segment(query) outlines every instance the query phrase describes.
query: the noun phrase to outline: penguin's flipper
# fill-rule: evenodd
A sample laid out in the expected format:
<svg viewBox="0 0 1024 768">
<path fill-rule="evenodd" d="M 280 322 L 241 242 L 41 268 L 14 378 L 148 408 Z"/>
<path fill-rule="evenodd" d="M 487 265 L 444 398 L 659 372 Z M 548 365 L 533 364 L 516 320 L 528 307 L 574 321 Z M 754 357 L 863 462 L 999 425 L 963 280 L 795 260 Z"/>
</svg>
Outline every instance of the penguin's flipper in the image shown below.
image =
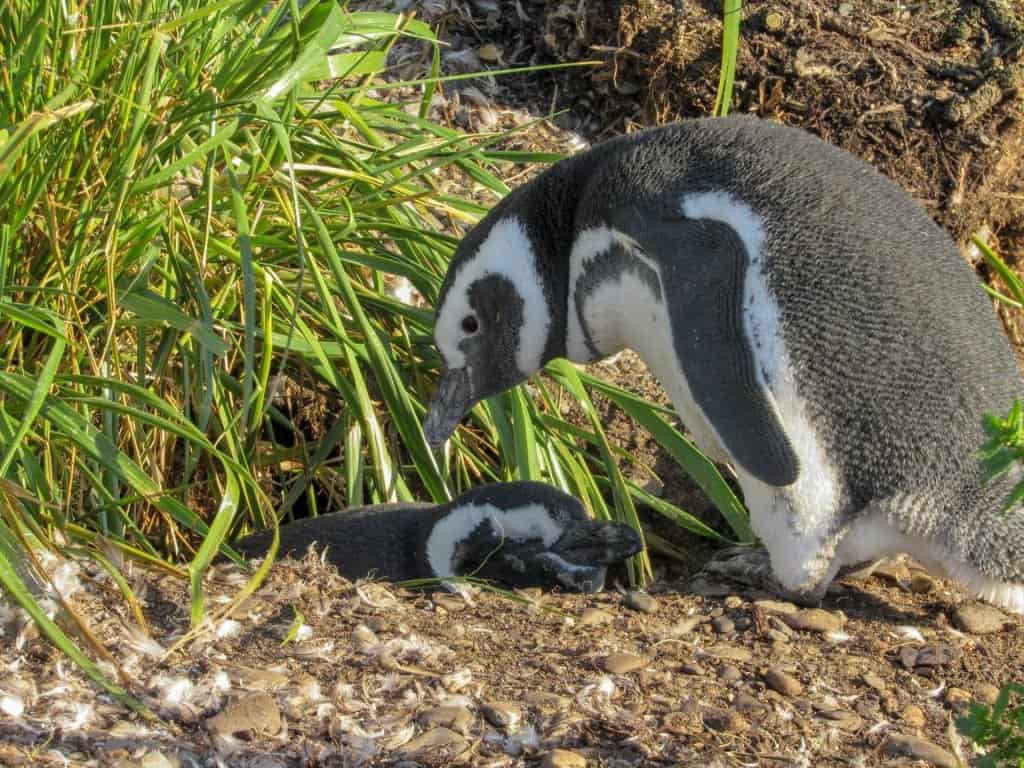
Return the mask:
<svg viewBox="0 0 1024 768">
<path fill-rule="evenodd" d="M 686 219 L 680 214 L 629 205 L 616 210 L 611 219 L 616 229 L 631 238 L 643 252 L 639 256 L 655 263 L 660 274 L 676 353 L 695 403 L 701 409 L 734 460 L 760 481 L 779 488 L 796 482 L 800 464 L 781 422 L 775 402 L 758 371 L 754 348 L 744 329 L 742 303 L 749 256 L 739 235 L 729 225 L 711 219 Z"/>
</svg>

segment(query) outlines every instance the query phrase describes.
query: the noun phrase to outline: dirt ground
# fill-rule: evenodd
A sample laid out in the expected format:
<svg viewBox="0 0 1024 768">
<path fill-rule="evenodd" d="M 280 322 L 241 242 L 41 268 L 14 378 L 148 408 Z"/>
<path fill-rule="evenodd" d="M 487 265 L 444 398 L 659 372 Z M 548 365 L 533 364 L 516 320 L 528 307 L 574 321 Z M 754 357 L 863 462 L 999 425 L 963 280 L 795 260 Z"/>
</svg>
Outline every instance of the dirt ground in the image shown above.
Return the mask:
<svg viewBox="0 0 1024 768">
<path fill-rule="evenodd" d="M 934 579 L 901 562 L 861 582 L 837 583 L 819 613 L 801 613 L 766 596 L 690 579 L 709 549 L 702 542 L 680 538 L 695 559 L 682 567 L 662 561 L 653 614 L 629 607 L 621 589 L 594 596 L 554 594 L 520 596 L 427 594 L 371 583 L 351 584 L 312 560 L 277 565 L 268 581 L 230 620 L 218 620 L 184 650 L 167 650 L 188 630 L 187 587 L 178 580 L 135 569 L 131 578 L 152 635 L 147 640 L 109 579 L 86 564 L 63 566 L 62 590 L 118 660 L 130 687 L 162 719 L 148 723 L 100 695 L 9 606 L 0 600 L 0 765 L 225 766 L 868 766 L 954 765 L 970 753 L 950 725 L 971 699 L 990 701 L 996 686 L 1024 670 L 1024 622 L 975 608 L 952 583 Z M 863 157 L 908 189 L 958 240 L 984 280 L 993 279 L 968 240 L 977 232 L 1017 267 L 1024 257 L 1024 27 L 1008 3 L 777 0 L 744 6 L 733 109 L 801 126 Z M 468 130 L 496 130 L 557 111 L 558 115 L 511 140 L 512 146 L 565 150 L 662 122 L 711 113 L 717 82 L 721 28 L 718 0 L 572 0 L 427 0 L 411 7 L 442 30 L 446 73 L 591 59 L 595 67 L 470 81 L 446 87 L 436 115 Z M 666 497 L 715 524 L 715 511 L 643 432 L 607 402 L 601 404 L 609 436 L 656 469 Z M 594 370 L 662 403 L 665 396 L 628 354 Z M 210 580 L 209 610 L 222 610 L 244 580 L 238 570 L 221 566 Z M 395 54 L 396 77 L 423 73 L 423 51 L 399 46 Z M 1024 349 L 1019 316 L 1000 310 L 1010 336 Z M 505 168 L 511 183 L 527 177 L 522 168 Z"/>
</svg>

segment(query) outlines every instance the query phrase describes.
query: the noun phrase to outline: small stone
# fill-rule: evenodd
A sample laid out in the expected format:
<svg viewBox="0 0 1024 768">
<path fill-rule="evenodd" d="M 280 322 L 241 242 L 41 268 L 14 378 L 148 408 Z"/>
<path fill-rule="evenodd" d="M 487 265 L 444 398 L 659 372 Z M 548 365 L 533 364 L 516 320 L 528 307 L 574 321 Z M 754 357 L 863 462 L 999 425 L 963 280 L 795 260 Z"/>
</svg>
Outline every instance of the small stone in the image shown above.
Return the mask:
<svg viewBox="0 0 1024 768">
<path fill-rule="evenodd" d="M 921 572 L 916 572 L 911 578 L 907 586 L 910 592 L 916 594 L 926 594 L 931 592 L 934 588 L 935 582 L 929 575 Z"/>
<path fill-rule="evenodd" d="M 441 594 L 433 596 L 433 602 L 435 606 L 443 609 L 448 612 L 452 613 L 465 610 L 467 603 L 461 598 L 455 595 Z"/>
<path fill-rule="evenodd" d="M 724 665 L 719 671 L 718 675 L 721 680 L 728 682 L 734 682 L 742 679 L 743 676 L 741 671 L 733 665 Z"/>
<path fill-rule="evenodd" d="M 458 755 L 464 752 L 469 748 L 469 744 L 463 736 L 442 726 L 428 731 L 404 744 L 398 752 L 404 756 L 414 756 L 426 752 L 443 752 L 450 755 Z"/>
<path fill-rule="evenodd" d="M 765 682 L 768 687 L 782 694 L 789 696 L 796 696 L 802 693 L 803 687 L 800 681 L 779 667 L 772 667 L 765 674 Z"/>
<path fill-rule="evenodd" d="M 261 669 L 239 666 L 229 670 L 229 677 L 242 688 L 248 690 L 271 690 L 279 688 L 287 684 L 290 679 L 284 674 L 268 669 Z"/>
<path fill-rule="evenodd" d="M 637 590 L 631 590 L 626 593 L 624 602 L 626 606 L 634 610 L 650 614 L 657 613 L 659 606 L 655 598 L 643 591 Z"/>
<path fill-rule="evenodd" d="M 257 692 L 245 696 L 226 706 L 222 711 L 206 720 L 206 726 L 214 735 L 231 736 L 241 732 L 252 731 L 272 735 L 280 731 L 282 723 L 281 713 L 273 698 L 267 692 Z"/>
<path fill-rule="evenodd" d="M 177 758 L 171 759 L 161 752 L 157 751 L 148 751 L 140 762 L 140 768 L 178 768 L 181 764 Z"/>
<path fill-rule="evenodd" d="M 495 45 L 491 43 L 488 43 L 481 46 L 477 51 L 479 58 L 483 61 L 490 63 L 494 63 L 500 60 L 502 53 L 500 49 Z"/>
<path fill-rule="evenodd" d="M 905 646 L 900 649 L 899 655 L 901 663 L 905 669 L 912 670 L 916 664 L 918 653 L 918 649 L 911 646 Z"/>
<path fill-rule="evenodd" d="M 729 617 L 721 616 L 712 620 L 712 626 L 717 633 L 725 635 L 732 634 L 735 632 L 735 624 Z"/>
<path fill-rule="evenodd" d="M 844 623 L 841 617 L 835 613 L 821 609 L 813 608 L 798 611 L 794 613 L 781 615 L 782 620 L 792 629 L 815 632 L 823 634 L 839 631 Z"/>
<path fill-rule="evenodd" d="M 646 658 L 634 654 L 623 652 L 617 652 L 611 654 L 604 659 L 603 668 L 608 672 L 612 674 L 622 675 L 635 671 L 644 667 L 649 662 Z"/>
<path fill-rule="evenodd" d="M 852 3 L 848 2 L 840 3 L 838 10 L 839 14 L 844 17 L 848 17 L 852 16 L 854 11 L 854 7 Z"/>
<path fill-rule="evenodd" d="M 698 663 L 693 661 L 686 662 L 680 667 L 680 671 L 684 674 L 696 676 L 701 676 L 706 674 L 705 668 Z"/>
<path fill-rule="evenodd" d="M 874 673 L 869 672 L 862 675 L 862 681 L 869 687 L 881 693 L 886 690 L 886 684 L 884 680 Z"/>
<path fill-rule="evenodd" d="M 715 657 L 719 659 L 743 663 L 750 661 L 752 657 L 752 653 L 748 649 L 722 644 L 718 644 L 706 648 L 702 653 Z"/>
<path fill-rule="evenodd" d="M 890 734 L 882 746 L 882 750 L 887 757 L 900 757 L 904 756 L 926 761 L 940 768 L 957 768 L 958 763 L 954 756 L 944 749 L 925 739 L 907 735 L 897 734 Z"/>
<path fill-rule="evenodd" d="M 684 636 L 690 633 L 699 625 L 706 621 L 707 617 L 698 614 L 684 618 L 676 623 L 670 630 L 670 634 L 675 637 L 679 637 Z"/>
<path fill-rule="evenodd" d="M 742 606 L 743 600 L 739 595 L 730 595 L 724 599 L 724 607 L 728 610 L 734 610 Z"/>
<path fill-rule="evenodd" d="M 1000 688 L 994 685 L 986 683 L 980 683 L 975 686 L 975 692 L 979 702 L 991 706 L 995 704 L 1000 694 Z"/>
<path fill-rule="evenodd" d="M 442 705 L 423 711 L 417 718 L 420 725 L 427 729 L 441 727 L 456 731 L 462 734 L 466 734 L 473 722 L 473 715 L 463 706 Z"/>
<path fill-rule="evenodd" d="M 365 624 L 372 632 L 379 633 L 388 629 L 388 623 L 383 617 L 377 616 L 366 617 Z"/>
<path fill-rule="evenodd" d="M 923 646 L 918 649 L 915 661 L 914 666 L 919 667 L 934 667 L 943 666 L 958 658 L 960 654 L 959 650 L 945 643 L 930 643 Z"/>
<path fill-rule="evenodd" d="M 963 689 L 955 687 L 949 687 L 945 693 L 944 700 L 946 704 L 953 708 L 957 709 L 964 708 L 969 705 L 972 700 L 971 694 L 967 691 Z"/>
<path fill-rule="evenodd" d="M 794 604 L 787 602 L 768 599 L 754 601 L 754 606 L 761 609 L 767 613 L 772 614 L 791 614 L 797 612 L 797 608 Z"/>
<path fill-rule="evenodd" d="M 882 580 L 890 582 L 899 586 L 908 582 L 910 578 L 910 571 L 906 564 L 901 560 L 892 560 L 881 564 L 875 568 L 872 575 Z"/>
<path fill-rule="evenodd" d="M 588 607 L 582 613 L 580 619 L 580 624 L 584 626 L 590 626 L 606 624 L 611 622 L 615 619 L 613 615 L 596 608 Z"/>
<path fill-rule="evenodd" d="M 736 696 L 733 702 L 735 709 L 740 712 L 749 712 L 753 713 L 765 711 L 766 706 L 753 696 L 747 693 L 740 692 Z"/>
<path fill-rule="evenodd" d="M 953 613 L 952 618 L 953 624 L 960 630 L 973 634 L 989 634 L 1001 631 L 1008 621 L 1007 616 L 994 607 L 980 603 L 966 603 L 957 607 Z"/>
<path fill-rule="evenodd" d="M 819 716 L 831 722 L 835 722 L 839 728 L 845 731 L 855 731 L 861 726 L 862 720 L 856 713 L 840 709 L 826 709 L 818 712 Z"/>
<path fill-rule="evenodd" d="M 541 762 L 541 768 L 587 768 L 587 762 L 583 756 L 573 751 L 561 749 L 555 749 L 545 754 Z"/>
<path fill-rule="evenodd" d="M 494 701 L 482 704 L 481 709 L 484 716 L 491 725 L 507 731 L 516 731 L 522 720 L 522 709 L 514 703 L 503 701 Z"/>
<path fill-rule="evenodd" d="M 922 709 L 917 705 L 911 704 L 904 708 L 901 714 L 901 720 L 910 727 L 916 728 L 920 728 L 924 726 L 926 722 L 926 716 Z"/>
<path fill-rule="evenodd" d="M 536 691 L 525 694 L 524 698 L 524 703 L 536 709 L 561 711 L 567 708 L 571 705 L 572 701 L 569 697 L 559 695 L 554 693 L 542 691 Z"/>
<path fill-rule="evenodd" d="M 705 711 L 702 718 L 705 726 L 711 730 L 722 732 L 738 733 L 747 730 L 748 724 L 744 718 L 735 711 L 717 708 L 713 708 Z"/>
</svg>

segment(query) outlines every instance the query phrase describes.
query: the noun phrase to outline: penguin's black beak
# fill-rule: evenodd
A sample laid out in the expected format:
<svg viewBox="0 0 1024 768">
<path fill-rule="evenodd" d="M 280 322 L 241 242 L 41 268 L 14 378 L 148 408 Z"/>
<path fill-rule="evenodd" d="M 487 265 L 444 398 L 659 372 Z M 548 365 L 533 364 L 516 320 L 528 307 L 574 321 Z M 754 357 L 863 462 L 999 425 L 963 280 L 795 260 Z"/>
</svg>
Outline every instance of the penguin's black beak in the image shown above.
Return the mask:
<svg viewBox="0 0 1024 768">
<path fill-rule="evenodd" d="M 444 368 L 429 404 L 423 427 L 425 436 L 429 445 L 436 448 L 444 443 L 452 434 L 460 421 L 468 412 L 473 405 L 471 381 L 468 367 L 460 368 Z"/>
<path fill-rule="evenodd" d="M 553 545 L 551 551 L 568 562 L 580 565 L 612 565 L 623 561 L 629 557 L 638 553 L 643 549 L 643 543 L 638 533 L 627 524 L 618 522 L 590 521 L 576 523 L 566 527 L 565 531 Z"/>
</svg>

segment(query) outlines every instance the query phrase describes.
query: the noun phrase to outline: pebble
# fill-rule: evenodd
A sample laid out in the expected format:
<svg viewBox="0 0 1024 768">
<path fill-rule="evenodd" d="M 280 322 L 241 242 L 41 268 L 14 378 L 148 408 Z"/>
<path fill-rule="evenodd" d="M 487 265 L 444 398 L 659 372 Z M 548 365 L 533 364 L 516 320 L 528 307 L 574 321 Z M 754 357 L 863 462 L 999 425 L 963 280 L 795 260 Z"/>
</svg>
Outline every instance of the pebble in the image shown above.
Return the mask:
<svg viewBox="0 0 1024 768">
<path fill-rule="evenodd" d="M 452 595 L 441 594 L 436 595 L 432 598 L 435 606 L 442 608 L 446 611 L 452 613 L 462 611 L 467 607 L 467 603 L 462 598 Z"/>
<path fill-rule="evenodd" d="M 741 692 L 736 695 L 732 705 L 740 712 L 761 712 L 765 710 L 766 706 L 753 696 L 746 693 Z"/>
<path fill-rule="evenodd" d="M 403 756 L 413 756 L 423 752 L 441 750 L 451 754 L 461 754 L 469 748 L 469 744 L 463 736 L 442 726 L 428 731 L 412 739 L 404 744 L 399 751 Z"/>
<path fill-rule="evenodd" d="M 613 621 L 614 616 L 611 614 L 596 608 L 588 607 L 582 613 L 580 619 L 580 624 L 584 626 L 589 626 L 605 624 Z"/>
<path fill-rule="evenodd" d="M 725 635 L 732 634 L 735 632 L 735 625 L 732 619 L 726 616 L 719 616 L 711 621 L 712 626 L 717 633 Z"/>
<path fill-rule="evenodd" d="M 477 52 L 479 57 L 483 62 L 494 63 L 500 60 L 501 56 L 501 50 L 495 45 L 491 43 L 481 45 Z"/>
<path fill-rule="evenodd" d="M 734 682 L 740 680 L 743 676 L 741 671 L 737 667 L 730 665 L 724 665 L 719 671 L 718 675 L 719 679 L 729 682 Z"/>
<path fill-rule="evenodd" d="M 509 731 L 515 731 L 518 727 L 522 720 L 522 709 L 514 703 L 503 701 L 484 702 L 480 707 L 484 716 L 491 725 Z"/>
<path fill-rule="evenodd" d="M 781 614 L 781 618 L 790 628 L 803 631 L 809 631 L 824 634 L 839 631 L 845 622 L 838 614 L 821 609 L 812 608 L 796 611 L 795 613 Z"/>
<path fill-rule="evenodd" d="M 260 669 L 240 666 L 229 670 L 229 677 L 241 687 L 248 690 L 271 690 L 282 687 L 289 682 L 289 678 L 284 674 L 268 669 Z"/>
<path fill-rule="evenodd" d="M 182 763 L 176 758 L 171 759 L 166 755 L 158 751 L 148 751 L 140 762 L 140 768 L 178 768 Z"/>
<path fill-rule="evenodd" d="M 994 607 L 980 603 L 964 603 L 955 609 L 952 616 L 953 624 L 959 629 L 968 633 L 981 635 L 995 633 L 1001 631 L 1008 620 L 1006 615 Z"/>
<path fill-rule="evenodd" d="M 523 701 L 529 706 L 541 709 L 545 709 L 562 710 L 567 708 L 571 705 L 572 701 L 569 697 L 559 695 L 554 693 L 541 691 L 536 691 L 526 694 Z"/>
<path fill-rule="evenodd" d="M 862 720 L 856 713 L 840 709 L 826 709 L 818 712 L 818 716 L 837 724 L 839 728 L 845 731 L 855 731 L 861 726 Z"/>
<path fill-rule="evenodd" d="M 911 593 L 918 594 L 926 594 L 931 592 L 934 588 L 935 582 L 929 575 L 921 572 L 916 572 L 909 581 L 908 588 Z"/>
<path fill-rule="evenodd" d="M 730 595 L 724 599 L 724 607 L 729 610 L 734 610 L 742 606 L 743 600 L 739 595 Z"/>
<path fill-rule="evenodd" d="M 722 644 L 718 644 L 706 648 L 703 653 L 720 659 L 738 662 L 742 663 L 750 661 L 752 657 L 752 653 L 748 649 Z"/>
<path fill-rule="evenodd" d="M 738 733 L 747 730 L 748 724 L 744 718 L 736 712 L 731 710 L 713 708 L 705 711 L 702 718 L 706 727 L 712 730 L 722 732 Z"/>
<path fill-rule="evenodd" d="M 944 749 L 925 739 L 901 734 L 890 734 L 881 748 L 887 757 L 900 757 L 904 756 L 926 761 L 940 768 L 957 768 L 958 763 L 954 756 Z"/>
<path fill-rule="evenodd" d="M 871 688 L 879 692 L 884 692 L 886 688 L 886 684 L 884 680 L 876 674 L 869 672 L 862 675 L 862 681 Z"/>
<path fill-rule="evenodd" d="M 932 667 L 943 666 L 958 658 L 960 654 L 959 650 L 945 643 L 930 643 L 919 648 L 915 662 L 915 667 Z"/>
<path fill-rule="evenodd" d="M 911 577 L 909 569 L 903 561 L 899 560 L 891 560 L 880 565 L 875 569 L 872 575 L 879 578 L 897 585 L 901 585 L 907 583 Z"/>
<path fill-rule="evenodd" d="M 587 762 L 583 756 L 573 751 L 561 749 L 555 749 L 547 752 L 541 762 L 541 768 L 586 768 Z"/>
<path fill-rule="evenodd" d="M 699 614 L 687 617 L 677 622 L 670 630 L 670 634 L 675 637 L 685 636 L 690 633 L 699 625 L 706 621 L 707 617 Z"/>
<path fill-rule="evenodd" d="M 980 683 L 975 686 L 975 691 L 978 701 L 991 706 L 995 704 L 1000 694 L 1000 689 L 994 685 L 986 683 Z"/>
<path fill-rule="evenodd" d="M 765 674 L 765 682 L 768 687 L 782 694 L 789 696 L 796 696 L 802 693 L 803 687 L 799 680 L 779 667 L 771 667 Z"/>
<path fill-rule="evenodd" d="M 657 600 L 646 592 L 638 590 L 631 590 L 626 592 L 624 603 L 627 607 L 644 613 L 652 614 L 657 612 L 659 608 Z"/>
<path fill-rule="evenodd" d="M 777 614 L 789 614 L 796 613 L 798 609 L 793 603 L 768 599 L 754 601 L 754 606 L 763 610 L 768 613 Z"/>
<path fill-rule="evenodd" d="M 701 676 L 706 674 L 705 668 L 698 663 L 692 661 L 683 663 L 679 670 L 684 674 L 696 676 Z"/>
<path fill-rule="evenodd" d="M 901 720 L 910 727 L 916 728 L 920 728 L 924 726 L 926 722 L 926 718 L 925 714 L 921 708 L 913 703 L 904 708 L 901 714 Z"/>
<path fill-rule="evenodd" d="M 604 659 L 603 668 L 610 673 L 620 675 L 629 673 L 642 668 L 647 665 L 648 661 L 646 658 L 631 653 L 621 652 L 617 652 L 609 655 Z"/>
<path fill-rule="evenodd" d="M 473 716 L 466 707 L 454 705 L 443 705 L 422 711 L 417 719 L 420 725 L 426 728 L 436 728 L 441 727 L 459 732 L 463 735 L 467 733 L 474 720 Z"/>
<path fill-rule="evenodd" d="M 226 706 L 222 711 L 206 720 L 206 727 L 216 735 L 229 736 L 246 731 L 254 731 L 267 734 L 275 734 L 280 731 L 282 723 L 281 713 L 273 698 L 267 692 L 256 692 L 245 696 Z"/>
</svg>

